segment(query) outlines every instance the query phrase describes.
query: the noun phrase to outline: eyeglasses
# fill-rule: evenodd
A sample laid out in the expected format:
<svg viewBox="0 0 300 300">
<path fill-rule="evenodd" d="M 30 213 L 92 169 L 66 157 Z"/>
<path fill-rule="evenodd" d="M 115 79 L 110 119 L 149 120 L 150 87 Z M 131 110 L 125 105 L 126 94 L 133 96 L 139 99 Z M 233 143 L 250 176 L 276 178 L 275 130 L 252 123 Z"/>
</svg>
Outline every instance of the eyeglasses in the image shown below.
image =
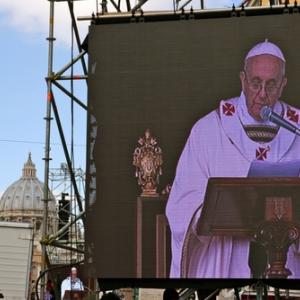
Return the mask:
<svg viewBox="0 0 300 300">
<path fill-rule="evenodd" d="M 244 70 L 245 78 L 249 86 L 253 91 L 258 93 L 264 88 L 267 94 L 276 94 L 281 86 L 283 81 L 283 78 L 280 83 L 281 84 L 277 84 L 275 80 L 271 80 L 266 82 L 261 81 L 258 79 L 254 79 L 253 81 L 249 81 L 247 75 L 245 71 Z"/>
</svg>

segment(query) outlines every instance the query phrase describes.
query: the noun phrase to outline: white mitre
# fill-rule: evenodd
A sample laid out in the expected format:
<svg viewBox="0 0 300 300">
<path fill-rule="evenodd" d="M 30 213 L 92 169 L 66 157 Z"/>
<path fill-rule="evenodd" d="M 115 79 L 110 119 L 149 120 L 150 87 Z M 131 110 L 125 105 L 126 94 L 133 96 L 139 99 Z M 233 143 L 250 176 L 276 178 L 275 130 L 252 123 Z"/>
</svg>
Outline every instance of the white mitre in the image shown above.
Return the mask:
<svg viewBox="0 0 300 300">
<path fill-rule="evenodd" d="M 268 39 L 265 39 L 265 41 L 257 44 L 250 50 L 246 56 L 245 61 L 250 58 L 256 56 L 266 54 L 272 55 L 280 59 L 284 62 L 286 62 L 286 61 L 283 54 L 281 50 L 278 46 L 273 43 L 269 42 Z"/>
</svg>

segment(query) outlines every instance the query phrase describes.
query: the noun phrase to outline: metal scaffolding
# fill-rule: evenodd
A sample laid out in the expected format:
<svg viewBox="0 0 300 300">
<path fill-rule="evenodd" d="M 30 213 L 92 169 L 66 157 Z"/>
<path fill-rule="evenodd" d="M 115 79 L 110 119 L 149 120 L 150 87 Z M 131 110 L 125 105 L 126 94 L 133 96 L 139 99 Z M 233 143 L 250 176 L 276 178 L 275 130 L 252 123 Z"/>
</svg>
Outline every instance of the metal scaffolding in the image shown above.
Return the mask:
<svg viewBox="0 0 300 300">
<path fill-rule="evenodd" d="M 134 15 L 135 13 L 143 11 L 143 6 L 147 3 L 151 2 L 151 0 L 133 0 L 135 1 L 127 0 L 103 0 L 96 3 L 96 16 L 100 16 L 109 13 L 130 13 Z M 205 0 L 199 0 L 195 1 L 191 0 L 169 0 L 165 2 L 170 4 L 169 10 L 177 11 L 181 11 L 185 9 L 205 9 Z M 239 7 L 246 6 L 244 7 L 264 6 L 268 6 L 288 4 L 294 1 L 280 0 L 240 0 L 236 6 Z M 111 11 L 107 8 L 110 7 Z"/>
<path fill-rule="evenodd" d="M 55 253 L 57 253 L 57 249 L 64 249 L 69 252 L 68 262 L 73 263 L 83 259 L 84 248 L 83 239 L 78 236 L 78 231 L 83 233 L 83 228 L 85 217 L 83 203 L 83 193 L 80 193 L 78 182 L 78 175 L 84 181 L 84 173 L 74 168 L 73 154 L 73 143 L 70 150 L 68 148 L 59 112 L 55 99 L 54 87 L 62 92 L 71 101 L 72 109 L 75 104 L 87 111 L 86 101 L 83 101 L 74 95 L 73 88 L 73 80 L 82 80 L 87 81 L 87 69 L 84 56 L 87 52 L 83 47 L 80 38 L 73 7 L 73 0 L 49 0 L 49 24 L 48 49 L 48 70 L 46 79 L 47 87 L 47 91 L 46 114 L 45 118 L 46 124 L 45 141 L 44 168 L 44 209 L 41 246 L 42 245 L 40 298 L 44 300 L 45 280 L 45 275 L 48 269 L 47 263 L 55 258 Z M 48 203 L 51 197 L 49 181 L 53 180 L 53 176 L 60 177 L 56 171 L 55 175 L 50 169 L 51 133 L 51 128 L 53 119 L 52 114 L 56 123 L 64 153 L 66 161 L 64 165 L 64 169 L 59 171 L 64 172 L 65 179 L 70 183 L 67 190 L 70 190 L 71 212 L 71 216 L 70 221 L 55 234 L 49 235 L 47 230 L 48 208 Z M 53 71 L 54 50 L 54 43 L 55 39 L 54 34 L 55 6 L 55 2 L 66 2 L 69 10 L 72 27 L 72 40 L 74 35 L 78 50 L 78 55 L 74 57 L 72 56 L 71 60 L 57 72 Z M 73 67 L 77 62 L 81 62 L 82 74 L 78 75 L 73 75 Z M 59 238 L 64 235 L 68 229 L 72 233 L 68 240 L 64 241 Z M 63 86 L 60 82 L 62 80 L 69 80 L 71 84 L 70 90 Z M 70 70 L 70 74 L 65 75 L 68 70 Z M 78 224 L 82 225 L 79 231 Z M 73 242 L 76 238 L 76 243 Z"/>
<path fill-rule="evenodd" d="M 78 213 L 78 206 L 75 199 L 72 187 L 71 177 L 66 164 L 62 162 L 60 168 L 51 168 L 49 172 L 50 189 L 56 200 L 55 202 L 63 205 L 59 205 L 58 218 L 57 222 L 58 224 L 58 232 L 48 236 L 47 245 L 48 243 L 47 252 L 50 264 L 64 264 L 68 265 L 83 260 L 84 244 L 84 240 L 83 236 L 84 232 L 83 224 L 81 218 L 84 212 Z M 85 173 L 80 167 L 72 170 L 73 171 L 80 195 L 83 197 L 85 190 Z"/>
</svg>

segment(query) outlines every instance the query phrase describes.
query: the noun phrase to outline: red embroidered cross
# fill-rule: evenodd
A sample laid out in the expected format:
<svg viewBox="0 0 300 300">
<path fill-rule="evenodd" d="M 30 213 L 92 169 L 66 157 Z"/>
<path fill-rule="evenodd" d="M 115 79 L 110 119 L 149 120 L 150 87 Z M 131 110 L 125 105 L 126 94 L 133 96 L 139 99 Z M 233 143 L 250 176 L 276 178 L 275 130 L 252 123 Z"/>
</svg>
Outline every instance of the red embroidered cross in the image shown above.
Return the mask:
<svg viewBox="0 0 300 300">
<path fill-rule="evenodd" d="M 287 113 L 287 118 L 292 121 L 298 123 L 299 117 L 299 116 L 296 111 L 291 109 L 292 108 L 288 108 Z"/>
<path fill-rule="evenodd" d="M 259 160 L 263 160 L 267 159 L 267 153 L 270 149 L 269 145 L 268 147 L 264 148 L 263 147 L 259 147 L 256 151 L 256 159 Z"/>
<path fill-rule="evenodd" d="M 235 107 L 230 103 L 226 103 L 222 105 L 223 114 L 225 114 L 227 116 L 232 116 L 235 112 Z"/>
</svg>

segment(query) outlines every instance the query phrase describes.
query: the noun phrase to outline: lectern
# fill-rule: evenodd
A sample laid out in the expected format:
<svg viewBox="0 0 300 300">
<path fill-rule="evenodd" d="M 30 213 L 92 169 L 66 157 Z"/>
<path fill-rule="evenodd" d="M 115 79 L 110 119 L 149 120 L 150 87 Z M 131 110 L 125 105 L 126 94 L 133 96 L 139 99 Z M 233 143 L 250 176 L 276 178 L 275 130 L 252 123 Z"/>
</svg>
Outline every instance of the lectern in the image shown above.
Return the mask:
<svg viewBox="0 0 300 300">
<path fill-rule="evenodd" d="M 248 237 L 250 241 L 255 241 L 264 246 L 267 254 L 268 265 L 263 276 L 267 278 L 286 278 L 291 274 L 290 270 L 286 268 L 287 252 L 291 244 L 297 242 L 299 238 L 300 226 L 298 222 L 300 219 L 300 178 L 279 178 L 271 177 L 269 178 L 210 178 L 208 182 L 205 198 L 200 217 L 197 221 L 196 231 L 198 235 L 238 236 L 243 237 Z M 184 253 L 185 260 L 182 265 L 184 274 L 188 277 L 189 253 Z"/>
<path fill-rule="evenodd" d="M 83 299 L 85 295 L 85 291 L 83 291 L 77 290 L 79 291 L 71 290 L 66 290 L 64 295 L 63 300 L 79 300 Z"/>
</svg>

